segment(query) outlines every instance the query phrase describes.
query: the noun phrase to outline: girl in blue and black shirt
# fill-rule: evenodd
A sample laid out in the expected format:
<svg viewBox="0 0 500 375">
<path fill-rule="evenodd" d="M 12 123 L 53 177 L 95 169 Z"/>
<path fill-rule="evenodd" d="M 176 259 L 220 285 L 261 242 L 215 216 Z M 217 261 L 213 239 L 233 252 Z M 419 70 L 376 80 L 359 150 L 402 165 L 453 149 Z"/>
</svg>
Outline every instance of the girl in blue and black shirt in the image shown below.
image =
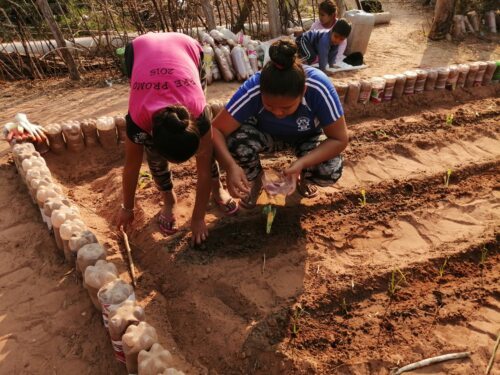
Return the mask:
<svg viewBox="0 0 500 375">
<path fill-rule="evenodd" d="M 214 141 L 217 157 L 227 171 L 227 185 L 232 196 L 240 198 L 240 204 L 246 208 L 254 207 L 261 188 L 262 167 L 260 162 L 259 153 L 281 150 L 286 147 L 294 150 L 297 158 L 283 173 L 298 180 L 297 190 L 305 197 L 312 197 L 318 192 L 315 185 L 326 186 L 334 184 L 341 177 L 343 161 L 340 154 L 349 143 L 343 109 L 333 85 L 325 74 L 317 69 L 302 65 L 297 56 L 297 45 L 291 41 L 279 40 L 270 47 L 269 53 L 271 59 L 260 72 L 248 79 L 237 91 L 221 113 L 213 121 Z"/>
</svg>

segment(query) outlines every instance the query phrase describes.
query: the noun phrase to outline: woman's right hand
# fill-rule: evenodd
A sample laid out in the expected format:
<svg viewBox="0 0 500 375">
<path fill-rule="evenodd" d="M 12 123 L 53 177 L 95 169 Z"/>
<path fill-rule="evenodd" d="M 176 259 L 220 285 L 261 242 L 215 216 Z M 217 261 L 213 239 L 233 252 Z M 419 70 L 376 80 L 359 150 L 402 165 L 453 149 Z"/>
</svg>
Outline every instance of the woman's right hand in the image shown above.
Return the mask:
<svg viewBox="0 0 500 375">
<path fill-rule="evenodd" d="M 122 227 L 125 232 L 126 232 L 128 228 L 132 223 L 135 217 L 134 212 L 133 210 L 127 210 L 122 207 L 120 207 L 117 217 L 117 227 L 119 231 Z"/>
<path fill-rule="evenodd" d="M 232 197 L 239 198 L 243 198 L 247 197 L 250 192 L 250 185 L 244 172 L 242 168 L 235 163 L 227 172 L 227 184 L 228 190 Z"/>
</svg>

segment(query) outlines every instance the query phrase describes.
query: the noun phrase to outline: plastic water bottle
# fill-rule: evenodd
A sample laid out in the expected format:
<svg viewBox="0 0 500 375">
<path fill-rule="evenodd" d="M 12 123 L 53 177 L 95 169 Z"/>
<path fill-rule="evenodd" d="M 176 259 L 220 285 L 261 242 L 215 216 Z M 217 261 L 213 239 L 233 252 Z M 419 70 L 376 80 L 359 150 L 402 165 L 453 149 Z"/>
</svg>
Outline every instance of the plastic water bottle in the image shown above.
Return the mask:
<svg viewBox="0 0 500 375">
<path fill-rule="evenodd" d="M 98 260 L 106 260 L 106 252 L 104 248 L 97 242 L 89 243 L 83 245 L 79 247 L 74 244 L 82 244 L 83 241 L 91 241 L 95 240 L 95 236 L 90 231 L 86 231 L 79 234 L 79 236 L 73 236 L 70 240 L 70 248 L 72 252 L 77 254 L 76 258 L 77 266 L 77 271 L 83 275 L 87 267 L 95 265 Z M 72 245 L 77 249 L 75 252 L 72 248 Z M 77 240 L 72 243 L 73 239 Z"/>
<path fill-rule="evenodd" d="M 101 305 L 97 297 L 97 294 L 101 287 L 105 285 L 118 278 L 118 272 L 115 265 L 107 262 L 103 260 L 98 260 L 94 266 L 88 266 L 83 274 L 84 276 L 84 285 L 87 290 L 92 301 L 97 310 L 102 311 Z"/>
<path fill-rule="evenodd" d="M 144 321 L 145 317 L 144 309 L 135 302 L 128 300 L 118 306 L 110 308 L 109 317 L 109 332 L 116 359 L 122 363 L 126 363 L 126 358 L 122 342 L 122 337 L 130 326 L 134 327 Z M 130 369 L 128 373 L 134 373 Z M 147 348 L 148 350 L 153 343 Z"/>
<path fill-rule="evenodd" d="M 103 321 L 106 328 L 108 328 L 108 321 L 109 317 L 110 309 L 121 304 L 127 300 L 135 301 L 135 296 L 133 288 L 131 285 L 120 279 L 115 280 L 110 282 L 101 287 L 97 293 L 97 297 L 101 305 L 102 311 Z"/>
<path fill-rule="evenodd" d="M 138 372 L 138 358 L 139 352 L 143 350 L 147 351 L 150 350 L 153 345 L 158 342 L 158 339 L 156 331 L 152 326 L 145 322 L 141 322 L 136 325 L 130 325 L 122 337 L 123 349 L 125 356 L 127 369 L 129 374 L 133 374 Z"/>
</svg>

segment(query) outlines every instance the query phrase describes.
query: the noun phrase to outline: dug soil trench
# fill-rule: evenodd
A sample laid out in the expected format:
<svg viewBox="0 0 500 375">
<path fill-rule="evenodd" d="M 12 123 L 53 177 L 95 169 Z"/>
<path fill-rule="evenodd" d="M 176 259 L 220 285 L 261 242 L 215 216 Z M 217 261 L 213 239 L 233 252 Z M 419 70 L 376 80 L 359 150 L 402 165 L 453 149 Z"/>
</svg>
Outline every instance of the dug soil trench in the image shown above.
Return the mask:
<svg viewBox="0 0 500 375">
<path fill-rule="evenodd" d="M 345 153 L 344 175 L 335 187 L 323 189 L 318 198 L 301 200 L 295 195 L 278 212 L 271 235 L 264 234 L 265 222 L 260 208 L 227 219 L 211 206 L 208 217 L 211 226 L 210 239 L 202 248 L 190 248 L 187 224 L 194 200 L 195 164 L 174 165 L 175 187 L 179 199 L 181 232 L 170 238 L 163 238 L 154 221 L 159 209 L 159 196 L 147 174 L 139 185 L 137 198 L 140 209 L 131 240 L 140 275 L 137 293 L 140 303 L 145 307 L 149 322 L 159 330 L 161 340 L 184 364 L 184 369 L 190 373 L 247 374 L 315 373 L 320 374 L 388 374 L 391 368 L 428 357 L 456 351 L 472 351 L 472 359 L 452 362 L 430 368 L 433 373 L 468 374 L 484 372 L 500 323 L 498 247 L 500 143 L 499 101 L 494 87 L 477 89 L 474 95 L 463 91 L 447 99 L 404 99 L 404 110 L 399 102 L 349 112 L 350 143 Z M 64 185 L 67 195 L 83 207 L 82 216 L 99 238 L 105 238 L 109 253 L 119 259 L 121 246 L 112 221 L 121 201 L 121 172 L 124 158 L 120 150 L 87 149 L 85 156 L 46 156 L 53 175 Z M 289 154 L 263 158 L 265 168 L 281 169 L 294 158 Z M 366 190 L 366 205 L 360 205 L 360 189 Z M 447 187 L 444 182 L 447 171 L 452 170 Z"/>
</svg>

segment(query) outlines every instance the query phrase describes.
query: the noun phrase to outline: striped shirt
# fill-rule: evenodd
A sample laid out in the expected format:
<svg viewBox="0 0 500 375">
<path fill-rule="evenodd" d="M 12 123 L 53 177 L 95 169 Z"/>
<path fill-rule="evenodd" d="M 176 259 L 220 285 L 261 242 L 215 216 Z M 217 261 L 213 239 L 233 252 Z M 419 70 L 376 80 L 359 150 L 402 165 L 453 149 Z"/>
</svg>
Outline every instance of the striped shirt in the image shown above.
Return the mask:
<svg viewBox="0 0 500 375">
<path fill-rule="evenodd" d="M 306 77 L 306 90 L 301 103 L 295 113 L 284 118 L 279 119 L 264 108 L 261 97 L 260 84 L 260 71 L 242 84 L 226 106 L 227 111 L 238 123 L 243 123 L 252 118 L 256 118 L 258 129 L 286 142 L 321 133 L 322 128 L 332 124 L 344 115 L 342 107 L 334 86 L 326 75 L 314 67 L 304 66 Z"/>
</svg>

